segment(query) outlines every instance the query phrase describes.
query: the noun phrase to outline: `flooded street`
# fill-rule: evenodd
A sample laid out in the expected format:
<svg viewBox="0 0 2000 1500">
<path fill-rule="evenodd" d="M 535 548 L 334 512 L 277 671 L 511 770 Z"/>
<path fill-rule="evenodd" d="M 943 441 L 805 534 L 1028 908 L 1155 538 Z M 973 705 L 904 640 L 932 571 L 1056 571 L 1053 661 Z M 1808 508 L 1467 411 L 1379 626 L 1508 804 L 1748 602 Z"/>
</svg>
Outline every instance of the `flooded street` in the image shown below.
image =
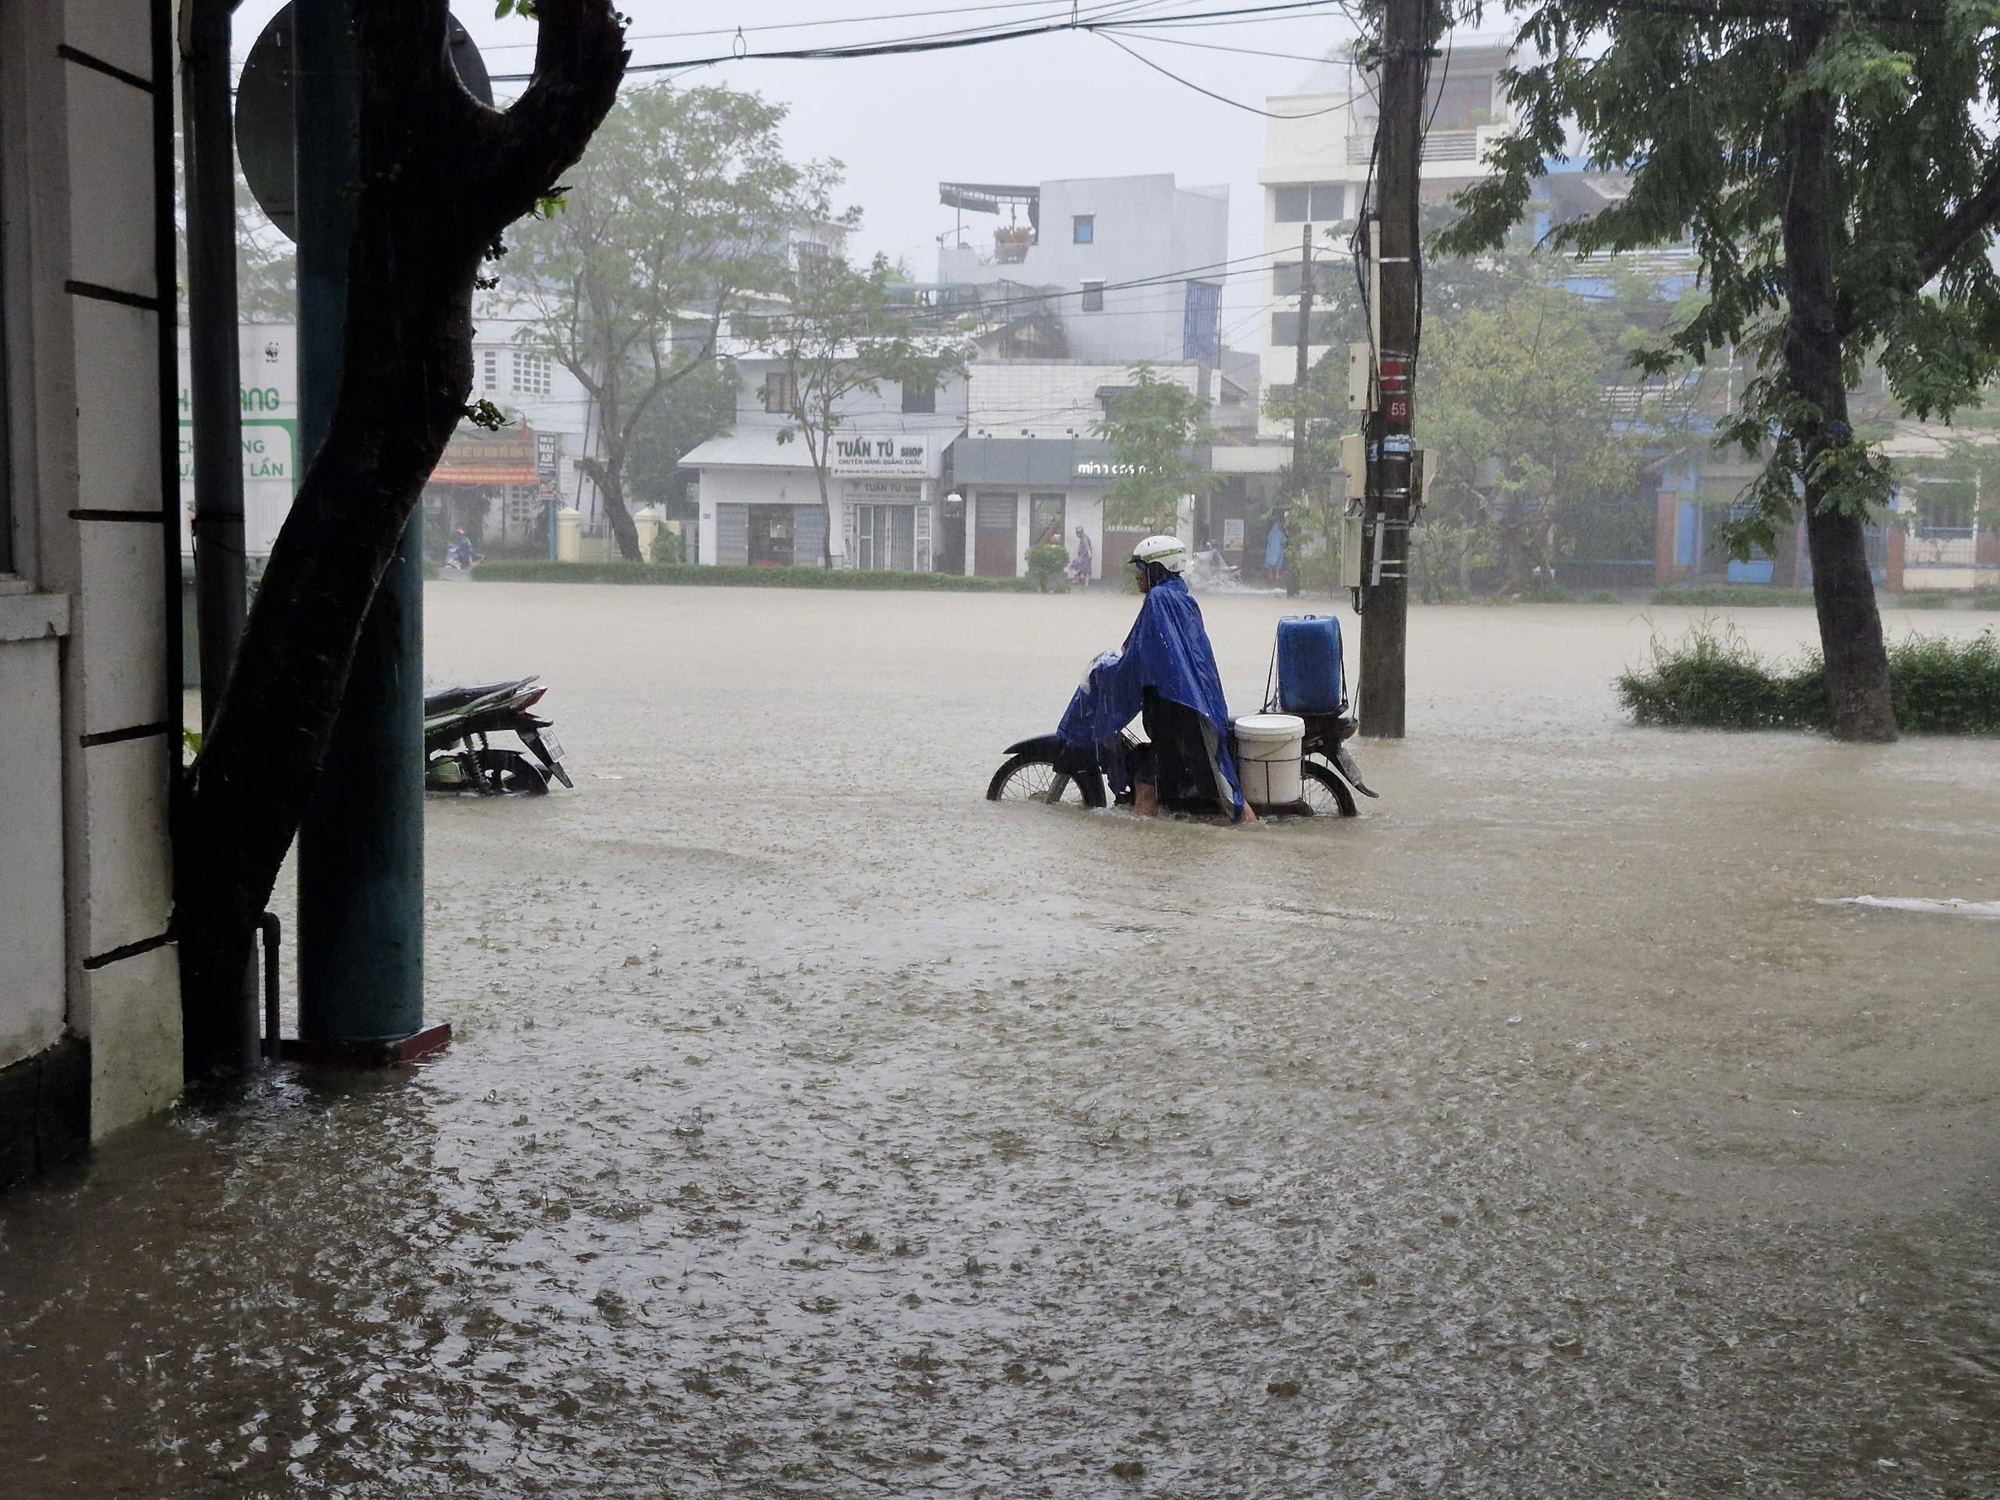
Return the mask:
<svg viewBox="0 0 2000 1500">
<path fill-rule="evenodd" d="M 1359 819 L 1242 830 L 982 801 L 1007 743 L 1051 728 L 1089 654 L 1123 636 L 1134 599 L 486 584 L 428 588 L 431 682 L 543 674 L 577 793 L 429 805 L 430 1009 L 457 1029 L 451 1051 L 412 1078 L 279 1076 L 232 1114 L 182 1113 L 109 1141 L 88 1170 L 0 1200 L 0 1467 L 8 1496 L 1323 1496 L 1986 1496 L 2000 1494 L 2000 922 L 1821 903 L 1849 895 L 2000 900 L 2000 744 L 1932 739 L 1856 748 L 1798 735 L 1684 734 L 1623 726 L 1609 679 L 1694 613 L 1615 606 L 1413 610 L 1409 742 L 1359 747 L 1380 799 Z M 1282 598 L 1204 601 L 1233 710 L 1257 707 Z M 1756 610 L 1735 619 L 1763 651 L 1809 640 L 1810 611 Z M 1889 630 L 1975 631 L 1993 614 L 1890 615 Z"/>
</svg>

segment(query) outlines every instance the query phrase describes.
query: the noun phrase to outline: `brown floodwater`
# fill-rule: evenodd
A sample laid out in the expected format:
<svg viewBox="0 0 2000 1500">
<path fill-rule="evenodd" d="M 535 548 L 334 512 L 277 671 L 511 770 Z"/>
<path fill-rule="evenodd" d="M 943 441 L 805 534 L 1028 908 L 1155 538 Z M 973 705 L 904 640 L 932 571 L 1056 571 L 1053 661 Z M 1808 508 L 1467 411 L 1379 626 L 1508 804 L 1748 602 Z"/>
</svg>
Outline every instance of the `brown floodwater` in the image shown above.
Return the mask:
<svg viewBox="0 0 2000 1500">
<path fill-rule="evenodd" d="M 458 1036 L 437 1064 L 400 1077 L 279 1074 L 231 1109 L 181 1112 L 105 1142 L 89 1167 L 0 1200 L 0 1492 L 10 1496 L 301 1496 L 1983 1496 L 2000 1494 L 2000 922 L 1821 903 L 1841 895 L 2000 899 L 2000 742 L 1921 739 L 1856 748 L 1798 735 L 1677 734 L 1622 725 L 1609 678 L 1690 614 L 1602 607 L 1427 609 L 1412 615 L 1411 739 L 1360 750 L 1381 797 L 1359 818 L 1242 830 L 981 800 L 1006 743 L 1050 728 L 1087 657 L 1122 634 L 1133 600 L 471 584 L 427 591 L 431 681 L 542 673 L 579 790 L 541 799 L 430 804 L 430 1007 Z M 1205 602 L 1234 708 L 1257 706 L 1281 599 Z M 1787 650 L 1810 638 L 1807 611 L 1740 614 L 1753 645 Z M 1891 616 L 1890 629 L 1977 630 L 1978 615 Z"/>
</svg>

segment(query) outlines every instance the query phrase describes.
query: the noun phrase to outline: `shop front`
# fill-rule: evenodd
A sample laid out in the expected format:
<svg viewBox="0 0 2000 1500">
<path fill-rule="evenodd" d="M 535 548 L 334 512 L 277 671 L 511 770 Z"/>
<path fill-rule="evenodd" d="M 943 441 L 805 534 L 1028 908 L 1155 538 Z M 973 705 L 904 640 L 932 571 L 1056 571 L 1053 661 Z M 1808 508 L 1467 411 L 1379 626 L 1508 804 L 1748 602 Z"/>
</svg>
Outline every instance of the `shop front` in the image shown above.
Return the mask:
<svg viewBox="0 0 2000 1500">
<path fill-rule="evenodd" d="M 961 438 L 953 447 L 955 491 L 964 501 L 971 533 L 963 570 L 970 576 L 1005 578 L 1025 576 L 1027 551 L 1034 546 L 1059 545 L 1074 559 L 1080 527 L 1091 549 L 1091 577 L 1103 578 L 1105 560 L 1121 543 L 1127 552 L 1141 534 L 1104 530 L 1102 495 L 1116 472 L 1104 442 L 1072 438 L 1038 439 Z"/>
<path fill-rule="evenodd" d="M 932 571 L 938 523 L 936 486 L 950 435 L 929 432 L 879 433 L 859 432 L 835 436 L 831 463 L 841 510 L 844 566 L 867 571 Z"/>
<path fill-rule="evenodd" d="M 682 467 L 697 474 L 698 515 L 697 552 L 701 564 L 764 567 L 830 565 L 879 571 L 931 571 L 938 526 L 938 481 L 953 432 L 844 432 L 836 435 L 828 462 L 827 503 L 821 504 L 818 480 L 798 443 L 779 443 L 775 431 L 751 430 L 708 440 L 682 460 Z"/>
</svg>

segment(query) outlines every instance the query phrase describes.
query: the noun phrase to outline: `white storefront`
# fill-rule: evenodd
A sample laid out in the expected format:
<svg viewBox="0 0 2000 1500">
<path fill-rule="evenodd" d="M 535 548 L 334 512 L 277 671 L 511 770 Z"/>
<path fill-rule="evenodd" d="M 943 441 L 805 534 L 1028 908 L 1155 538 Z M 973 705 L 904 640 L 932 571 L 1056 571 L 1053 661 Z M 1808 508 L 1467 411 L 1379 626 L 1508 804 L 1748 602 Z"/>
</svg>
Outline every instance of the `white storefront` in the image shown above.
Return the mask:
<svg viewBox="0 0 2000 1500">
<path fill-rule="evenodd" d="M 705 565 L 818 566 L 824 548 L 834 567 L 930 572 L 935 566 L 939 477 L 954 431 L 881 432 L 856 429 L 835 434 L 827 468 L 827 507 L 821 506 L 818 482 L 799 438 L 780 443 L 775 431 L 751 429 L 710 440 L 688 454 L 681 466 L 698 474 L 698 561 Z M 836 524 L 827 528 L 828 508 Z"/>
</svg>

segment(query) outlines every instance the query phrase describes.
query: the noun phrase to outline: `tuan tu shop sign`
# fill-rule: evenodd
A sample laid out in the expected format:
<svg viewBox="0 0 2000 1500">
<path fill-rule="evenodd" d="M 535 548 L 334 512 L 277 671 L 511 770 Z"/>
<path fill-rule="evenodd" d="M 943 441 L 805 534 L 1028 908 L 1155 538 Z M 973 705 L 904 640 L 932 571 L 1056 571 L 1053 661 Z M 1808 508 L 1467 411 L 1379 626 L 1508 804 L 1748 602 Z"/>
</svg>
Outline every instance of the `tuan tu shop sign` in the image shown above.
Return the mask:
<svg viewBox="0 0 2000 1500">
<path fill-rule="evenodd" d="M 837 474 L 856 476 L 892 476 L 927 477 L 931 471 L 931 434 L 886 434 L 855 433 L 834 435 L 831 471 Z"/>
</svg>

